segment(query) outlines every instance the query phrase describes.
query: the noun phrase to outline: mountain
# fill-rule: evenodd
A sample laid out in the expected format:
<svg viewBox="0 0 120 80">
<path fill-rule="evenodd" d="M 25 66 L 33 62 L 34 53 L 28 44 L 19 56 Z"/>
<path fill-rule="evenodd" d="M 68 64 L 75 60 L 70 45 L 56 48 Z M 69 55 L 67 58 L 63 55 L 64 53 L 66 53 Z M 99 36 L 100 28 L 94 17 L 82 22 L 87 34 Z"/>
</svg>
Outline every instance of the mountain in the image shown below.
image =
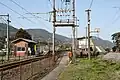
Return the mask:
<svg viewBox="0 0 120 80">
<path fill-rule="evenodd" d="M 43 29 L 25 29 L 32 37 L 34 40 L 38 41 L 38 40 L 42 41 L 46 41 L 46 40 L 50 39 L 51 42 L 52 40 L 52 33 L 49 32 Z M 6 24 L 0 23 L 0 37 L 2 37 L 6 36 L 7 30 L 7 25 Z M 55 35 L 56 41 L 63 41 L 61 42 L 67 41 L 70 39 L 66 37 L 58 34 Z M 10 36 L 15 36 L 15 34 L 18 30 L 19 29 L 12 27 L 14 26 L 9 26 L 10 34 Z"/>
<path fill-rule="evenodd" d="M 7 32 L 7 25 L 3 23 L 0 23 L 0 37 L 2 37 L 6 36 Z M 16 33 L 18 29 L 14 28 L 13 26 L 9 25 L 10 36 L 11 35 L 12 35 Z"/>
<path fill-rule="evenodd" d="M 43 41 L 47 41 L 49 38 L 49 41 L 52 41 L 52 33 L 49 32 L 43 29 L 26 29 L 26 30 L 32 37 L 35 41 L 40 41 L 38 40 Z M 111 48 L 115 45 L 113 43 L 107 40 L 104 40 L 100 38 L 94 36 L 92 37 L 94 42 L 97 46 L 101 46 L 105 48 L 107 47 L 110 48 Z M 0 23 L 0 37 L 2 37 L 6 36 L 7 26 L 6 24 Z M 57 43 L 57 41 L 64 42 L 70 42 L 70 38 L 68 38 L 64 36 L 57 34 L 55 35 L 56 41 Z M 10 37 L 11 35 L 12 37 L 16 35 L 15 34 L 18 30 L 19 29 L 12 27 L 14 26 L 9 26 L 10 33 Z"/>
<path fill-rule="evenodd" d="M 26 29 L 27 32 L 32 36 L 34 40 L 44 40 L 44 41 L 49 39 L 51 42 L 52 38 L 52 33 L 49 32 L 43 29 Z M 63 41 L 64 42 L 69 40 L 70 39 L 66 37 L 58 34 L 55 35 L 56 41 Z"/>
<path fill-rule="evenodd" d="M 111 48 L 115 45 L 113 43 L 107 40 L 104 40 L 98 37 L 92 36 L 93 42 L 96 44 L 94 45 L 101 46 L 104 48 Z"/>
</svg>

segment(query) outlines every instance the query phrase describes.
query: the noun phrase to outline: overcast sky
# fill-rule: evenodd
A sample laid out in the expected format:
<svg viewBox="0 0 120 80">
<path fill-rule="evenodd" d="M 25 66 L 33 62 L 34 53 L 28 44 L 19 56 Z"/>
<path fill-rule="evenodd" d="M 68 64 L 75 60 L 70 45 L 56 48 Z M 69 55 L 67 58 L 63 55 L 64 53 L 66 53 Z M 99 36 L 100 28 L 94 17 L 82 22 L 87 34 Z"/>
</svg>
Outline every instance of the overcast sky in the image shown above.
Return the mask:
<svg viewBox="0 0 120 80">
<path fill-rule="evenodd" d="M 120 29 L 120 25 L 119 27 L 120 21 L 120 13 L 119 8 L 113 8 L 116 7 L 120 7 L 120 0 L 94 0 L 91 9 L 91 30 L 94 30 L 94 28 L 100 28 L 100 32 L 99 36 L 104 39 L 107 40 L 111 40 L 111 36 L 114 32 L 118 32 Z M 49 22 L 45 21 L 41 19 L 29 18 L 29 19 L 34 22 L 31 22 L 25 19 L 22 19 L 21 16 L 12 11 L 6 7 L 0 4 L 0 14 L 4 14 L 9 13 L 11 17 L 11 25 L 12 25 L 17 28 L 21 28 L 21 27 L 25 29 L 32 28 L 41 28 L 46 30 L 50 32 L 52 32 L 52 24 Z M 49 0 L 13 0 L 23 7 L 28 11 L 34 13 L 39 13 L 48 12 L 52 10 L 51 4 L 50 4 Z M 91 0 L 76 0 L 76 16 L 78 17 L 79 21 L 78 36 L 85 36 L 85 28 L 87 24 L 86 23 L 87 16 L 85 12 L 86 9 L 88 9 L 91 2 Z M 27 12 L 19 7 L 9 0 L 0 0 L 0 2 L 6 5 L 13 10 L 22 15 L 29 17 L 34 17 L 29 14 L 26 14 Z M 66 36 L 70 37 L 71 33 L 71 28 L 57 28 L 56 34 L 57 33 Z M 35 16 L 39 16 L 45 19 L 47 19 L 50 17 L 46 14 L 40 14 Z M 95 34 L 90 34 L 95 36 L 97 35 Z"/>
</svg>

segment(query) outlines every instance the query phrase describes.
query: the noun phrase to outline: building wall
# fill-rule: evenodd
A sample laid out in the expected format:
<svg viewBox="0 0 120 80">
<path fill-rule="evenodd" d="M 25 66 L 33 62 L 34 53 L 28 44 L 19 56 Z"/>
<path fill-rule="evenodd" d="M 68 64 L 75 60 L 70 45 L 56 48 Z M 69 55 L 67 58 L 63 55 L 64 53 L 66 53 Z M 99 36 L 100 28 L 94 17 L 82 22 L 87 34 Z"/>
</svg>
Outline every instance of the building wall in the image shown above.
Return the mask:
<svg viewBox="0 0 120 80">
<path fill-rule="evenodd" d="M 44 51 L 48 51 L 49 49 L 52 50 L 52 44 L 44 43 L 40 42 L 42 43 L 38 43 L 37 46 L 37 51 L 40 52 Z"/>
<path fill-rule="evenodd" d="M 88 49 L 88 39 L 80 39 L 82 40 L 78 40 L 78 48 L 86 48 L 87 47 Z M 91 38 L 90 41 L 90 46 L 93 47 L 94 47 L 94 44 Z"/>
<path fill-rule="evenodd" d="M 20 41 L 15 44 L 15 45 L 19 47 L 26 47 L 27 44 L 28 46 L 28 43 L 24 41 Z"/>
<path fill-rule="evenodd" d="M 15 51 L 15 55 L 18 56 L 25 56 L 26 53 L 27 55 L 28 50 L 27 52 L 28 48 L 28 43 L 24 41 L 20 41 L 14 44 L 16 50 Z M 25 48 L 25 50 L 23 51 L 18 51 L 18 47 Z"/>
</svg>

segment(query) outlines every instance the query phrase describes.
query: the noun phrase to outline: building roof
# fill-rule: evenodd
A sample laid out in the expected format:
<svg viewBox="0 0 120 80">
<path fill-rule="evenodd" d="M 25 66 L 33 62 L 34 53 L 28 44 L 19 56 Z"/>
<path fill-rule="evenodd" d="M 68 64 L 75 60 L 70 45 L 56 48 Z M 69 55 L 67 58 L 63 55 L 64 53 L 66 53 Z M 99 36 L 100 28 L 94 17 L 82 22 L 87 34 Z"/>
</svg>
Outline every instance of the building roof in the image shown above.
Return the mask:
<svg viewBox="0 0 120 80">
<path fill-rule="evenodd" d="M 18 38 L 18 39 L 12 41 L 11 43 L 16 43 L 18 41 L 23 41 L 31 43 L 37 43 L 35 41 L 27 39 L 22 38 Z"/>
</svg>

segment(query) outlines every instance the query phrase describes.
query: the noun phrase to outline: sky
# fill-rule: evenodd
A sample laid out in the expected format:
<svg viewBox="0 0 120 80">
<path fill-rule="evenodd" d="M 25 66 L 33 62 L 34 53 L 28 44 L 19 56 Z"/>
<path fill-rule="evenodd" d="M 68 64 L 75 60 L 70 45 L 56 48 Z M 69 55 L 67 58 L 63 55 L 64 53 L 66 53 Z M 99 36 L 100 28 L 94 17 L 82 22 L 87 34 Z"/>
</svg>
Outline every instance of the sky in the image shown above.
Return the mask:
<svg viewBox="0 0 120 80">
<path fill-rule="evenodd" d="M 29 14 L 27 14 L 28 12 L 35 13 L 43 13 L 47 12 L 52 11 L 52 8 L 50 3 L 49 0 L 11 0 L 17 2 L 18 4 L 27 10 L 28 11 L 26 11 L 15 4 L 9 0 L 0 0 L 1 3 L 0 3 L 0 14 L 10 14 L 10 18 L 11 22 L 10 25 L 12 25 L 16 28 L 22 28 L 26 29 L 33 28 L 37 28 L 44 29 L 50 32 L 53 30 L 52 23 L 44 20 L 48 19 L 50 19 L 49 18 L 48 14 L 33 14 L 35 15 L 43 18 L 44 19 L 39 18 L 35 18 Z M 91 30 L 94 30 L 96 28 L 100 28 L 100 30 L 99 37 L 105 40 L 110 40 L 111 42 L 111 35 L 114 33 L 119 31 L 120 29 L 119 25 L 120 23 L 120 13 L 119 8 L 114 8 L 116 7 L 120 7 L 120 0 L 93 0 L 93 4 L 92 4 L 90 16 L 91 18 Z M 77 29 L 78 37 L 85 36 L 86 31 L 85 28 L 87 25 L 87 16 L 85 10 L 89 8 L 91 1 L 92 0 L 76 0 L 76 15 L 79 20 L 79 27 Z M 69 27 L 66 27 L 62 28 L 56 28 L 56 33 L 69 37 L 71 37 L 72 31 L 73 30 Z M 97 36 L 96 33 L 91 33 L 91 35 Z M 31 20 L 29 21 L 24 18 L 22 18 L 24 16 L 24 17 L 28 17 L 27 19 Z M 5 6 L 6 5 L 8 6 L 6 7 L 1 4 L 2 2 Z M 14 12 L 12 11 L 13 9 L 14 11 Z M 59 0 L 55 0 L 57 1 Z M 9 6 L 9 10 L 8 8 Z M 22 14 L 23 16 L 21 16 Z M 16 12 L 18 13 L 15 13 Z"/>
</svg>

